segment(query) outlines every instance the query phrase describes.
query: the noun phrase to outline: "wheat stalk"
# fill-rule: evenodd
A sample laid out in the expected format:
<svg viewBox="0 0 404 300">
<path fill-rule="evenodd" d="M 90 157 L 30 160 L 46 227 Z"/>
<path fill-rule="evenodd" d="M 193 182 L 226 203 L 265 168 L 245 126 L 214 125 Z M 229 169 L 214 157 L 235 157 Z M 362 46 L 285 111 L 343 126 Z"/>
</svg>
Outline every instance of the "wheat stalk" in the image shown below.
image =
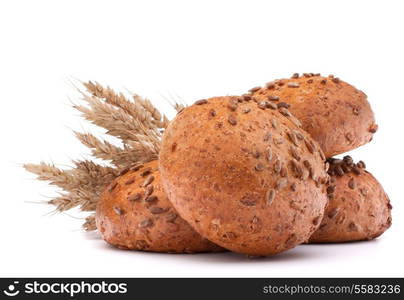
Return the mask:
<svg viewBox="0 0 404 300">
<path fill-rule="evenodd" d="M 160 113 L 158 109 L 147 99 L 143 98 L 137 94 L 133 96 L 134 101 L 129 100 L 121 93 L 117 93 L 109 87 L 104 88 L 103 86 L 96 82 L 94 83 L 90 81 L 83 84 L 86 88 L 89 93 L 96 97 L 100 99 L 104 99 L 105 102 L 121 109 L 130 115 L 135 119 L 140 121 L 142 124 L 150 129 L 154 130 L 155 127 L 162 128 L 168 124 L 168 119 Z"/>
<path fill-rule="evenodd" d="M 139 131 L 139 128 L 136 128 L 134 123 L 130 115 L 128 115 L 125 111 L 117 109 L 107 104 L 101 100 L 92 96 L 85 95 L 83 98 L 87 103 L 89 107 L 82 105 L 74 105 L 73 107 L 80 111 L 85 119 L 91 122 L 96 125 L 104 128 L 108 130 L 107 134 L 109 134 L 119 138 L 123 140 L 133 140 L 137 138 L 134 133 Z"/>
<path fill-rule="evenodd" d="M 135 103 L 139 103 L 140 105 L 144 110 L 146 112 L 150 115 L 151 119 L 158 128 L 165 129 L 168 125 L 169 121 L 167 117 L 166 116 L 161 114 L 159 110 L 151 103 L 151 101 L 136 94 L 134 94 L 133 97 Z"/>
<path fill-rule="evenodd" d="M 48 203 L 55 206 L 57 211 L 65 211 L 77 207 L 84 211 L 94 211 L 98 200 L 106 186 L 119 175 L 121 171 L 135 164 L 147 162 L 158 158 L 160 147 L 162 132 L 168 126 L 169 120 L 149 100 L 134 94 L 132 102 L 121 93 L 117 93 L 109 87 L 104 88 L 100 83 L 90 81 L 82 84 L 87 91 L 80 91 L 83 103 L 73 105 L 82 115 L 85 119 L 96 125 L 106 129 L 106 134 L 116 137 L 120 140 L 121 147 L 115 145 L 90 133 L 74 132 L 75 136 L 82 144 L 91 149 L 92 156 L 113 165 L 105 166 L 97 164 L 90 160 L 73 161 L 73 166 L 67 170 L 62 170 L 54 165 L 42 162 L 38 164 L 25 164 L 24 168 L 28 171 L 37 175 L 37 179 L 46 181 L 62 190 L 57 197 L 51 199 Z M 90 214 L 83 225 L 84 230 L 95 230 L 95 214 Z M 179 110 L 184 106 L 176 103 L 174 108 Z"/>
<path fill-rule="evenodd" d="M 173 106 L 176 111 L 179 112 L 183 110 L 186 106 L 183 104 L 175 102 Z"/>
<path fill-rule="evenodd" d="M 114 168 L 98 165 L 93 162 L 85 160 L 86 161 L 74 161 L 75 166 L 69 170 L 62 170 L 56 167 L 52 164 L 47 164 L 43 162 L 39 164 L 25 164 L 24 168 L 28 171 L 37 175 L 38 180 L 49 181 L 51 185 L 55 185 L 65 191 L 65 193 L 61 193 L 60 196 L 48 201 L 49 204 L 55 205 L 58 211 L 64 211 L 79 206 L 85 211 L 95 209 L 95 205 L 105 186 L 118 176 L 118 171 Z"/>
<path fill-rule="evenodd" d="M 123 110 L 108 104 L 93 96 L 84 96 L 84 100 L 88 103 L 89 107 L 82 105 L 74 105 L 74 107 L 82 113 L 85 119 L 86 119 L 94 124 L 104 128 L 107 130 L 107 134 L 114 136 L 122 140 L 123 143 L 127 143 L 130 141 L 134 141 L 150 143 L 154 144 L 158 148 L 160 147 L 161 135 L 162 135 L 157 126 L 148 124 L 143 119 L 144 115 L 139 113 L 140 117 L 138 118 L 134 118 Z"/>
<path fill-rule="evenodd" d="M 119 156 L 123 154 L 125 150 L 110 143 L 104 140 L 100 140 L 90 133 L 82 133 L 74 131 L 76 138 L 84 145 L 92 150 L 92 155 L 97 158 L 104 159 L 102 160 L 110 161 L 119 168 L 119 165 L 116 160 Z"/>
<path fill-rule="evenodd" d="M 83 224 L 83 228 L 87 231 L 91 231 L 96 230 L 95 214 L 92 214 L 88 216 L 87 215 L 85 223 Z"/>
<path fill-rule="evenodd" d="M 49 164 L 42 162 L 39 164 L 24 164 L 23 167 L 28 171 L 37 175 L 39 180 L 49 181 L 51 185 L 55 185 L 59 187 L 68 191 L 80 184 L 78 177 L 73 176 L 68 172 L 60 169 L 56 167 L 52 164 Z"/>
</svg>

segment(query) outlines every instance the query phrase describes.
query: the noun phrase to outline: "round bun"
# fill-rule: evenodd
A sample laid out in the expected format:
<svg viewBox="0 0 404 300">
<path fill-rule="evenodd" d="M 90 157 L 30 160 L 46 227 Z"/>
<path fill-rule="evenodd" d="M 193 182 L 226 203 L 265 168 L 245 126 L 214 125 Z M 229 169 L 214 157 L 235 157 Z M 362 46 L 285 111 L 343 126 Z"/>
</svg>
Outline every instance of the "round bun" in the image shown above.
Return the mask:
<svg viewBox="0 0 404 300">
<path fill-rule="evenodd" d="M 365 170 L 365 165 L 361 160 L 358 164 L 354 164 L 351 157 L 347 156 L 342 159 L 330 159 L 330 185 L 327 190 L 329 197 L 329 204 L 326 210 L 320 227 L 309 240 L 313 243 L 332 242 L 344 242 L 374 239 L 386 231 L 391 226 L 391 205 L 387 195 L 378 181 L 369 172 Z"/>
<path fill-rule="evenodd" d="M 164 133 L 160 155 L 160 170 L 165 189 L 171 201 L 178 212 L 196 231 L 213 242 L 232 251 L 255 256 L 271 255 L 291 248 L 307 240 L 319 226 L 327 200 L 324 183 L 329 179 L 325 169 L 324 155 L 316 142 L 297 125 L 298 121 L 283 107 L 278 108 L 267 101 L 258 102 L 251 96 L 237 97 L 228 96 L 199 100 L 193 105 L 182 110 L 170 124 Z"/>
<path fill-rule="evenodd" d="M 119 177 L 104 191 L 97 205 L 96 214 L 96 225 L 104 240 L 110 244 L 122 249 L 131 249 L 157 252 L 186 253 L 218 251 L 222 249 L 203 238 L 190 227 L 184 220 L 179 217 L 169 201 L 162 187 L 158 167 L 157 160 L 142 165 L 136 166 Z"/>
<path fill-rule="evenodd" d="M 328 77 L 322 77 L 317 74 L 310 73 L 300 77 L 297 73 L 289 79 L 276 80 L 267 84 L 264 88 L 255 88 L 250 90 L 253 95 L 261 100 L 265 99 L 275 103 L 279 103 L 283 102 L 289 104 L 291 113 L 302 122 L 303 129 L 309 133 L 320 145 L 326 157 L 331 157 L 338 154 L 344 153 L 367 143 L 372 140 L 372 137 L 378 128 L 375 122 L 374 115 L 369 103 L 365 94 L 351 85 L 331 75 Z"/>
</svg>

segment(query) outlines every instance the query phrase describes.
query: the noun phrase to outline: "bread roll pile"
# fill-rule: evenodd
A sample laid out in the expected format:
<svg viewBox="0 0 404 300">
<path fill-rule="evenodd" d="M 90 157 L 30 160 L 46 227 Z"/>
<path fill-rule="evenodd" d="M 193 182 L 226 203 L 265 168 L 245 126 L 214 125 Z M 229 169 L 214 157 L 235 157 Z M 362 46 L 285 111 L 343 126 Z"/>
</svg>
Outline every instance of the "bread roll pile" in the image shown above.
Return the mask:
<svg viewBox="0 0 404 300">
<path fill-rule="evenodd" d="M 379 182 L 366 170 L 364 162 L 355 163 L 349 155 L 340 160 L 332 156 L 352 150 L 370 141 L 377 128 L 372 110 L 365 94 L 334 76 L 323 77 L 313 73 L 301 75 L 295 73 L 292 78 L 271 81 L 264 87 L 253 88 L 245 95 L 217 97 L 199 100 L 180 111 L 165 131 L 158 160 L 129 169 L 106 188 L 97 206 L 96 217 L 97 228 L 107 242 L 120 248 L 173 253 L 190 253 L 228 250 L 252 256 L 268 256 L 285 251 L 303 243 L 343 242 L 373 239 L 381 235 L 391 224 L 391 203 Z"/>
</svg>

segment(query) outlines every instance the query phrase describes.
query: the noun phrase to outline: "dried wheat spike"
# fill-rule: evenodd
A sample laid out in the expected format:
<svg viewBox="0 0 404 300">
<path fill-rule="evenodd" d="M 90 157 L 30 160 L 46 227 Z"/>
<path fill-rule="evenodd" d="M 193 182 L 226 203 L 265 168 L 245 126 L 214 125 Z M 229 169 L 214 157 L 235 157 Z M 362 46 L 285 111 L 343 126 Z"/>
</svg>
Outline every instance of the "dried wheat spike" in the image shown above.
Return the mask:
<svg viewBox="0 0 404 300">
<path fill-rule="evenodd" d="M 38 175 L 38 179 L 47 181 L 63 190 L 59 196 L 47 202 L 56 207 L 56 211 L 65 211 L 77 207 L 84 211 L 94 211 L 98 200 L 105 187 L 124 169 L 136 163 L 141 163 L 157 159 L 160 147 L 162 133 L 169 123 L 168 118 L 164 115 L 147 99 L 134 94 L 133 101 L 129 100 L 121 93 L 116 93 L 110 87 L 105 88 L 96 82 L 90 82 L 83 84 L 90 95 L 80 90 L 84 104 L 74 104 L 74 108 L 81 112 L 83 117 L 90 122 L 107 130 L 106 134 L 119 138 L 122 146 L 116 146 L 105 140 L 97 138 L 93 134 L 74 132 L 79 141 L 92 150 L 92 156 L 111 163 L 113 167 L 99 165 L 89 160 L 73 161 L 73 168 L 66 170 L 62 170 L 51 164 L 42 163 L 38 164 L 27 164 L 23 167 L 28 171 Z M 86 230 L 96 230 L 94 214 L 87 217 L 82 227 Z M 178 110 L 181 104 L 176 104 Z"/>
<path fill-rule="evenodd" d="M 94 83 L 90 81 L 83 84 L 90 93 L 94 96 L 100 99 L 104 99 L 106 103 L 113 105 L 116 107 L 120 108 L 130 115 L 135 119 L 140 120 L 146 127 L 153 128 L 155 127 L 160 128 L 165 128 L 168 124 L 168 119 L 163 115 L 160 112 L 151 102 L 151 101 L 142 97 L 138 95 L 133 95 L 134 101 L 131 101 L 125 97 L 122 93 L 117 93 L 112 89 L 108 87 L 104 88 L 102 85 L 97 82 Z"/>
<path fill-rule="evenodd" d="M 49 164 L 42 162 L 39 164 L 24 164 L 23 167 L 28 171 L 37 175 L 38 175 L 38 180 L 49 181 L 51 185 L 55 185 L 65 190 L 69 191 L 77 187 L 82 183 L 80 178 L 74 176 L 70 173 L 68 171 L 62 170 L 56 167 L 52 164 Z"/>
<path fill-rule="evenodd" d="M 183 110 L 186 106 L 186 105 L 179 103 L 175 102 L 173 106 L 176 111 L 179 112 Z"/>
<path fill-rule="evenodd" d="M 83 228 L 87 231 L 91 231 L 96 230 L 95 215 L 96 214 L 92 214 L 87 217 L 85 223 L 83 224 Z"/>
</svg>

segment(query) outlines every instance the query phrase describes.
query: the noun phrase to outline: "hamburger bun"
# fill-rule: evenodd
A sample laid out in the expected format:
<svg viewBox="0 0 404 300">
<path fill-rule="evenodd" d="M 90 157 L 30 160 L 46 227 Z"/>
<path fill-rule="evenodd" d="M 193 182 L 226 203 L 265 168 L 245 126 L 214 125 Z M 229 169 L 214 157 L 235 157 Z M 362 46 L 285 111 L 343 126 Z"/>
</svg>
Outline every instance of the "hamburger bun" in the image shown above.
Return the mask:
<svg viewBox="0 0 404 300">
<path fill-rule="evenodd" d="M 326 210 L 319 229 L 314 233 L 310 239 L 310 243 L 341 242 L 368 240 L 373 239 L 379 236 L 387 230 L 391 225 L 391 211 L 392 207 L 389 199 L 382 187 L 372 174 L 365 170 L 365 164 L 361 161 L 355 165 L 351 157 L 345 156 L 343 160 L 339 159 L 329 159 L 330 166 L 329 170 L 330 178 L 330 184 L 327 190 L 329 198 L 329 204 Z"/>
<path fill-rule="evenodd" d="M 247 95 L 243 97 L 230 96 L 199 100 L 195 104 L 180 111 L 167 128 L 163 137 L 159 160 L 163 184 L 170 200 L 180 215 L 199 233 L 216 244 L 232 251 L 255 256 L 272 255 L 291 248 L 306 241 L 319 226 L 327 200 L 324 183 L 329 179 L 325 169 L 325 156 L 318 144 L 300 127 L 298 122 L 285 107 L 278 107 L 267 101 L 260 101 L 256 98 Z"/>
<path fill-rule="evenodd" d="M 96 212 L 96 225 L 104 240 L 110 244 L 119 248 L 157 252 L 182 253 L 221 251 L 222 249 L 202 237 L 196 232 L 182 219 L 178 215 L 165 194 L 162 186 L 157 161 L 152 161 L 126 170 L 104 191 L 97 205 Z"/>
<path fill-rule="evenodd" d="M 319 143 L 327 158 L 339 154 L 344 153 L 367 143 L 372 140 L 372 136 L 377 130 L 378 126 L 376 125 L 374 115 L 366 96 L 363 92 L 357 89 L 353 86 L 331 75 L 327 77 L 323 77 L 318 74 L 306 73 L 303 75 L 295 74 L 289 79 L 276 80 L 269 83 L 264 87 L 253 88 L 250 93 L 261 100 L 267 100 L 278 105 L 281 103 L 287 103 L 292 114 L 302 122 L 302 127 L 306 131 Z"/>
</svg>

